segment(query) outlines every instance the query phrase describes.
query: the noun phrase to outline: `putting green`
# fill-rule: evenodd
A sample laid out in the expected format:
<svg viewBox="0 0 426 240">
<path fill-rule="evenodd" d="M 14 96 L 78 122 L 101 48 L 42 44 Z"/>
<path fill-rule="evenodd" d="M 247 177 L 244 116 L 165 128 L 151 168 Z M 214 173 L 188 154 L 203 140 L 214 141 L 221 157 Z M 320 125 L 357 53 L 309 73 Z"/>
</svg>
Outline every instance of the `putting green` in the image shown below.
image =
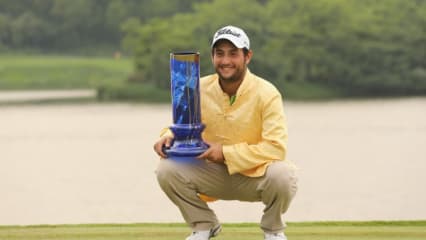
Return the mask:
<svg viewBox="0 0 426 240">
<path fill-rule="evenodd" d="M 29 226 L 0 226 L 0 240 L 102 240 L 174 240 L 185 239 L 190 230 L 183 224 L 147 224 L 101 224 L 79 225 L 51 225 Z M 396 221 L 382 222 L 375 221 L 371 222 L 313 222 L 289 223 L 286 231 L 287 235 L 290 240 L 353 240 L 357 239 L 378 240 L 400 239 L 403 240 L 422 240 L 426 239 L 426 221 Z M 262 233 L 257 224 L 251 223 L 244 224 L 223 224 L 223 232 L 214 240 L 259 240 L 263 239 Z"/>
</svg>

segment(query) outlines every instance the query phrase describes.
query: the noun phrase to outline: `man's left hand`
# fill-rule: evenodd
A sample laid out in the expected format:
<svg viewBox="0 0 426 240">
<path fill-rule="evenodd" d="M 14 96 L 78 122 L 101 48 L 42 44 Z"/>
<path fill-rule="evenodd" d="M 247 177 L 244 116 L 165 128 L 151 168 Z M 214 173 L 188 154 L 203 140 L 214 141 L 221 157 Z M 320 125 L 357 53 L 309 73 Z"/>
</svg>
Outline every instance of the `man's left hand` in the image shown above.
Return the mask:
<svg viewBox="0 0 426 240">
<path fill-rule="evenodd" d="M 219 163 L 223 163 L 225 159 L 224 158 L 222 147 L 222 144 L 218 143 L 209 142 L 205 141 L 210 147 L 203 153 L 196 157 L 199 159 L 206 159 L 213 162 Z"/>
</svg>

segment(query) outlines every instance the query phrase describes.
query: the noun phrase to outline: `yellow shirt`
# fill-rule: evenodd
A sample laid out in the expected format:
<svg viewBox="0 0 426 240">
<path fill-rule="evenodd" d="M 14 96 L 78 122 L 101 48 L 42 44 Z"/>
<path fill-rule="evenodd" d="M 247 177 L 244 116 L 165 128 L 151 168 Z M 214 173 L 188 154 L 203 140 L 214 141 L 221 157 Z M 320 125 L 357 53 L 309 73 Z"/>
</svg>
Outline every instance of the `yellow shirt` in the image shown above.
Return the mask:
<svg viewBox="0 0 426 240">
<path fill-rule="evenodd" d="M 279 160 L 285 160 L 287 147 L 287 130 L 286 119 L 284 114 L 282 98 L 278 90 L 269 82 L 253 74 L 247 69 L 245 77 L 236 94 L 236 100 L 231 106 L 229 96 L 223 92 L 220 86 L 217 74 L 210 75 L 200 79 L 200 90 L 201 112 L 202 121 L 206 126 L 202 136 L 206 141 L 218 142 L 223 145 L 223 152 L 228 170 L 229 174 L 240 173 L 247 176 L 256 177 L 262 176 L 265 172 L 267 167 L 271 162 Z"/>
</svg>

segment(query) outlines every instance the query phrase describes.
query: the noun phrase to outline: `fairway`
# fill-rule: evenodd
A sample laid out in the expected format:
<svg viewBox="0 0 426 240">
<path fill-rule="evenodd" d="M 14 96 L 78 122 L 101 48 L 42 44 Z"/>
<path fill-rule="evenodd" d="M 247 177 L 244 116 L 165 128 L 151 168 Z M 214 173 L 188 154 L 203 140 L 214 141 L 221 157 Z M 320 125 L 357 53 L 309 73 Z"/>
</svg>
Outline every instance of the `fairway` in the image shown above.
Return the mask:
<svg viewBox="0 0 426 240">
<path fill-rule="evenodd" d="M 129 75 L 133 70 L 132 60 L 126 58 L 118 59 L 103 57 L 54 56 L 45 55 L 0 55 L 0 90 L 12 90 L 67 89 L 92 89 L 102 84 L 109 83 L 122 82 L 126 80 Z"/>
<path fill-rule="evenodd" d="M 185 239 L 190 230 L 183 224 L 96 224 L 92 225 L 59 225 L 25 226 L 4 226 L 0 227 L 0 240 L 40 240 L 44 239 L 55 240 L 145 240 L 174 240 Z M 411 240 L 422 240 L 426 239 L 426 221 L 397 221 L 393 222 L 331 222 L 297 223 L 289 223 L 286 232 L 289 240 L 353 240 L 357 239 L 378 240 L 392 239 Z M 259 240 L 263 239 L 262 233 L 257 224 L 251 223 L 245 224 L 224 224 L 222 233 L 214 240 Z"/>
</svg>

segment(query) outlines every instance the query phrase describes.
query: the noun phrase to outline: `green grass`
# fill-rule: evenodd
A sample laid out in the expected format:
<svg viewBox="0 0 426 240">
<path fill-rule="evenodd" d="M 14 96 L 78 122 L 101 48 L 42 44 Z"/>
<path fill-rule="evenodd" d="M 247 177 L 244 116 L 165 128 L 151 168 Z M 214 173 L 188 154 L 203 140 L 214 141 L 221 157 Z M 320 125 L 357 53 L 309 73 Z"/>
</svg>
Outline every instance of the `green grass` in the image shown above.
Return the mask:
<svg viewBox="0 0 426 240">
<path fill-rule="evenodd" d="M 185 239 L 190 230 L 183 224 L 101 224 L 79 225 L 52 225 L 30 226 L 0 226 L 0 240 L 6 240 L 98 240 L 174 240 Z M 426 221 L 396 221 L 392 222 L 321 222 L 289 223 L 286 231 L 287 235 L 290 240 L 353 240 L 357 239 L 376 240 L 400 239 L 401 240 L 422 240 L 426 239 Z M 259 240 L 263 239 L 262 233 L 257 224 L 251 223 L 244 224 L 224 224 L 222 233 L 214 240 Z"/>
<path fill-rule="evenodd" d="M 0 90 L 27 90 L 50 89 L 83 89 L 90 88 L 94 89 L 100 85 L 121 82 L 125 80 L 133 70 L 133 65 L 132 60 L 123 58 L 119 59 L 100 57 L 95 58 L 64 56 L 32 55 L 0 55 Z"/>
<path fill-rule="evenodd" d="M 133 73 L 133 60 L 128 58 L 117 59 L 105 57 L 61 56 L 46 55 L 0 54 L 0 91 L 9 90 L 37 90 L 60 89 L 97 89 L 98 93 L 98 100 L 105 101 L 133 101 L 156 102 L 170 102 L 170 91 L 161 89 L 146 83 L 131 83 L 127 80 Z M 340 89 L 307 82 L 287 82 L 281 87 L 285 100 L 326 100 L 343 98 L 346 94 Z M 53 102 L 60 102 L 60 100 Z"/>
<path fill-rule="evenodd" d="M 170 102 L 170 91 L 161 90 L 151 85 L 145 84 L 131 83 L 127 81 L 128 77 L 133 73 L 133 63 L 131 59 L 122 58 L 118 59 L 102 57 L 83 57 L 61 56 L 37 55 L 0 55 L 0 90 L 31 90 L 66 89 L 97 89 L 97 99 L 101 101 L 133 101 L 156 102 Z M 44 103 L 79 102 L 80 99 L 56 99 L 58 100 L 40 101 L 33 100 L 28 103 Z M 95 99 L 82 99 L 84 103 Z"/>
</svg>

